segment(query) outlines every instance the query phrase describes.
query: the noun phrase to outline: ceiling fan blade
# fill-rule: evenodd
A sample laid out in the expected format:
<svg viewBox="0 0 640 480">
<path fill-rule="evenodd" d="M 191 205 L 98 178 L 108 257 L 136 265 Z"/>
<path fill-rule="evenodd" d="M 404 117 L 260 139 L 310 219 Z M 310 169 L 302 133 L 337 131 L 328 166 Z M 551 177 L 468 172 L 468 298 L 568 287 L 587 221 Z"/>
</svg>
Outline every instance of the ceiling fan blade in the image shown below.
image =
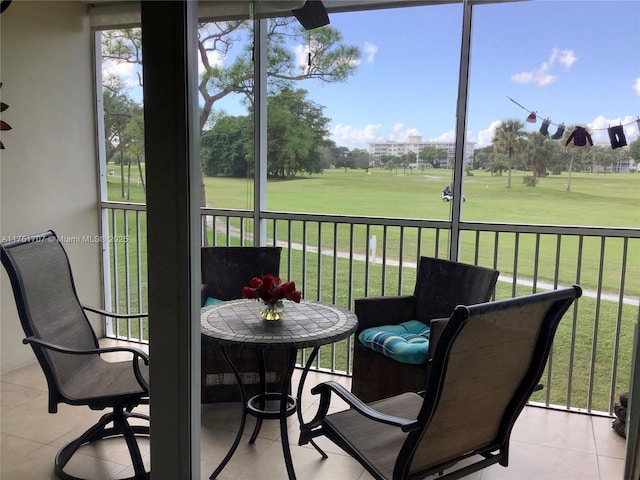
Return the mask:
<svg viewBox="0 0 640 480">
<path fill-rule="evenodd" d="M 0 131 L 2 131 L 11 130 L 12 128 L 10 125 L 5 122 L 1 120 L 0 121 Z"/>
<path fill-rule="evenodd" d="M 2 112 L 8 109 L 9 107 L 8 105 L 2 102 L 0 102 L 0 112 Z"/>
<path fill-rule="evenodd" d="M 327 12 L 321 0 L 307 0 L 302 8 L 292 10 L 293 14 L 303 27 L 307 30 L 318 28 L 329 24 L 330 22 Z"/>
<path fill-rule="evenodd" d="M 0 13 L 4 12 L 8 7 L 11 4 L 12 0 L 2 0 L 0 3 Z"/>
</svg>

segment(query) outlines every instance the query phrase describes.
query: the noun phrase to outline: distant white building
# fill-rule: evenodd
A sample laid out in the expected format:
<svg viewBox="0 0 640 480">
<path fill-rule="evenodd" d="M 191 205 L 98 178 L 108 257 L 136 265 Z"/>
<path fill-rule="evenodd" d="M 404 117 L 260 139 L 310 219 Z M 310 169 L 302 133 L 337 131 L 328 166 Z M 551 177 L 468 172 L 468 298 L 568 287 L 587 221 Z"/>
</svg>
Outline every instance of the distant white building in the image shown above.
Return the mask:
<svg viewBox="0 0 640 480">
<path fill-rule="evenodd" d="M 640 173 L 640 163 L 635 161 L 632 157 L 621 159 L 605 167 L 601 165 L 593 165 L 592 171 L 596 173 Z M 600 144 L 604 146 L 609 146 L 606 144 Z"/>
<path fill-rule="evenodd" d="M 423 141 L 421 136 L 410 136 L 407 142 L 402 142 L 390 141 L 369 143 L 369 150 L 370 158 L 375 159 L 377 162 L 381 156 L 387 155 L 399 157 L 409 152 L 416 154 L 416 158 L 415 163 L 419 164 L 425 161 L 417 159 L 417 154 L 424 148 L 429 146 L 447 151 L 447 158 L 440 161 L 440 168 L 448 168 L 449 161 L 454 159 L 455 155 L 455 142 Z M 464 164 L 472 163 L 474 156 L 475 142 L 466 142 L 464 150 Z"/>
<path fill-rule="evenodd" d="M 610 165 L 605 167 L 601 165 L 593 165 L 593 172 L 598 173 L 635 173 L 640 172 L 640 164 L 629 158 L 614 163 Z"/>
</svg>

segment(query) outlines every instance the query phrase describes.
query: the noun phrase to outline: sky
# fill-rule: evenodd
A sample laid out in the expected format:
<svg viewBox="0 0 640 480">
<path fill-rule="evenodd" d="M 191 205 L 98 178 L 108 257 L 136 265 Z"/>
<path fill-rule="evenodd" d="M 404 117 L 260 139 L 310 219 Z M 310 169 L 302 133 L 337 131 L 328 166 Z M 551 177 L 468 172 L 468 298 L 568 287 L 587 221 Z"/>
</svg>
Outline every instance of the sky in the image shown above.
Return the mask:
<svg viewBox="0 0 640 480">
<path fill-rule="evenodd" d="M 640 116 L 640 0 L 598 1 L 533 0 L 524 2 L 478 5 L 474 9 L 466 140 L 476 142 L 476 149 L 490 144 L 496 127 L 502 120 L 515 119 L 523 120 L 527 131 L 538 131 L 544 118 L 550 119 L 549 133 L 553 135 L 559 124 L 587 126 L 595 143 L 610 144 L 607 127 L 623 124 L 628 143 L 638 138 L 637 120 Z M 454 141 L 462 24 L 462 5 L 454 4 L 363 12 L 330 14 L 331 25 L 342 33 L 344 42 L 361 48 L 361 58 L 355 73 L 342 84 L 322 84 L 314 80 L 300 81 L 296 87 L 308 90 L 308 98 L 324 107 L 324 115 L 330 119 L 330 137 L 341 147 L 368 149 L 368 142 L 406 141 L 409 135 L 420 135 L 425 141 Z M 227 98 L 217 106 L 230 114 L 243 114 L 237 98 Z M 302 63 L 306 58 L 304 44 L 291 45 Z M 536 113 L 537 123 L 524 122 L 531 111 Z M 230 59 L 213 58 L 214 62 L 223 65 Z"/>
<path fill-rule="evenodd" d="M 525 122 L 527 131 L 538 131 L 544 117 L 551 120 L 550 133 L 554 134 L 557 124 L 588 126 L 595 142 L 609 142 L 607 127 L 623 123 L 628 141 L 637 138 L 638 126 L 635 121 L 640 114 L 640 1 L 536 1 L 479 6 L 474 9 L 470 74 L 467 137 L 479 147 L 490 145 L 496 125 L 503 120 L 514 118 L 524 122 L 530 111 L 537 111 L 538 121 L 534 124 Z M 363 59 L 357 73 L 344 84 L 310 87 L 310 96 L 326 107 L 325 114 L 332 119 L 332 138 L 339 144 L 354 148 L 367 148 L 367 142 L 391 140 L 403 141 L 411 134 L 421 135 L 426 140 L 453 140 L 454 136 L 459 68 L 462 7 L 458 5 L 435 6 L 331 16 L 332 25 L 344 33 L 345 40 L 362 48 Z"/>
</svg>

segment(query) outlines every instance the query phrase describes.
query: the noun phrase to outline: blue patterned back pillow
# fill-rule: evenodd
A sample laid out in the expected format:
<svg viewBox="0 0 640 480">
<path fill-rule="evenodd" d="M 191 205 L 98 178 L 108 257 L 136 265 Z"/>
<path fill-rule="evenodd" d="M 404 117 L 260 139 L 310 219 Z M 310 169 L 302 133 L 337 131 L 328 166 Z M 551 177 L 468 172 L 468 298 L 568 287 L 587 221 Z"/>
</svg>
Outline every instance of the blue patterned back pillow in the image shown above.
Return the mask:
<svg viewBox="0 0 640 480">
<path fill-rule="evenodd" d="M 422 364 L 426 363 L 429 344 L 430 327 L 416 320 L 410 320 L 397 325 L 388 325 L 369 328 L 362 331 L 358 337 L 359 341 L 365 346 L 390 358 L 403 363 L 414 364 Z"/>
</svg>

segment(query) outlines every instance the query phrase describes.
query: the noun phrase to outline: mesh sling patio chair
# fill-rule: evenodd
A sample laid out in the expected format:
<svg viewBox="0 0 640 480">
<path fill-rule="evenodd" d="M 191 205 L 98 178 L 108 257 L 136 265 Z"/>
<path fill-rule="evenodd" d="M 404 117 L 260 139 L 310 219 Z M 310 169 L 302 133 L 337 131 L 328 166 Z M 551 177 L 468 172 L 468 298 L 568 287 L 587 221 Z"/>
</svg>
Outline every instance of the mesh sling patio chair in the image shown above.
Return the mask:
<svg viewBox="0 0 640 480">
<path fill-rule="evenodd" d="M 514 424 L 542 376 L 559 322 L 574 300 L 581 295 L 580 286 L 575 286 L 548 292 L 470 306 L 457 306 L 448 319 L 433 321 L 438 325 L 439 339 L 430 345 L 428 366 L 422 366 L 427 387 L 424 396 L 410 392 L 366 404 L 336 382 L 321 383 L 312 389 L 312 394 L 320 394 L 318 411 L 312 421 L 301 427 L 300 444 L 305 444 L 320 436 L 325 436 L 357 460 L 377 480 L 419 479 L 438 474 L 437 480 L 459 478 L 496 463 L 507 468 L 509 461 L 509 440 Z M 352 408 L 328 415 L 332 393 L 342 398 Z"/>
<path fill-rule="evenodd" d="M 201 248 L 202 306 L 206 305 L 207 301 L 228 301 L 242 298 L 242 288 L 249 285 L 250 280 L 254 277 L 261 277 L 268 273 L 279 276 L 282 247 L 217 246 Z M 233 372 L 223 357 L 220 347 L 215 344 L 205 335 L 201 335 L 202 354 L 201 403 L 240 402 L 240 393 Z M 260 386 L 258 358 L 255 350 L 230 347 L 226 349 L 231 360 L 239 370 L 248 398 L 261 392 Z M 283 366 L 287 364 L 286 351 L 272 351 L 265 354 L 266 377 L 266 391 L 280 391 L 280 385 L 283 379 Z"/>
<path fill-rule="evenodd" d="M 26 337 L 22 342 L 30 345 L 44 373 L 48 386 L 48 411 L 55 414 L 60 403 L 86 406 L 94 410 L 112 409 L 82 435 L 62 448 L 55 457 L 54 468 L 56 476 L 61 479 L 74 480 L 78 478 L 63 470 L 80 446 L 106 438 L 123 437 L 129 450 L 134 471 L 133 479 L 138 480 L 151 478 L 145 469 L 136 436 L 149 436 L 149 425 L 131 425 L 127 419 L 134 418 L 148 420 L 148 416 L 132 411 L 137 405 L 148 403 L 149 394 L 148 375 L 148 354 L 136 348 L 122 347 L 100 347 L 95 333 L 85 311 L 107 316 L 125 318 L 139 318 L 147 314 L 121 315 L 82 305 L 78 299 L 68 257 L 56 234 L 52 230 L 44 233 L 1 244 L 0 249 L 2 263 L 10 279 L 19 317 Z M 125 361 L 111 361 L 104 358 L 107 353 L 125 354 L 131 358 Z"/>
<path fill-rule="evenodd" d="M 470 305 L 489 301 L 494 291 L 499 272 L 492 269 L 456 262 L 428 257 L 420 257 L 416 274 L 416 282 L 413 295 L 368 297 L 356 299 L 354 303 L 354 311 L 358 318 L 359 325 L 355 335 L 352 386 L 352 393 L 364 401 L 368 402 L 410 391 L 417 392 L 425 389 L 423 370 L 421 365 L 399 362 L 363 345 L 357 338 L 363 330 L 384 325 L 396 325 L 411 320 L 417 320 L 428 325 L 432 319 L 448 317 L 457 305 Z"/>
</svg>

